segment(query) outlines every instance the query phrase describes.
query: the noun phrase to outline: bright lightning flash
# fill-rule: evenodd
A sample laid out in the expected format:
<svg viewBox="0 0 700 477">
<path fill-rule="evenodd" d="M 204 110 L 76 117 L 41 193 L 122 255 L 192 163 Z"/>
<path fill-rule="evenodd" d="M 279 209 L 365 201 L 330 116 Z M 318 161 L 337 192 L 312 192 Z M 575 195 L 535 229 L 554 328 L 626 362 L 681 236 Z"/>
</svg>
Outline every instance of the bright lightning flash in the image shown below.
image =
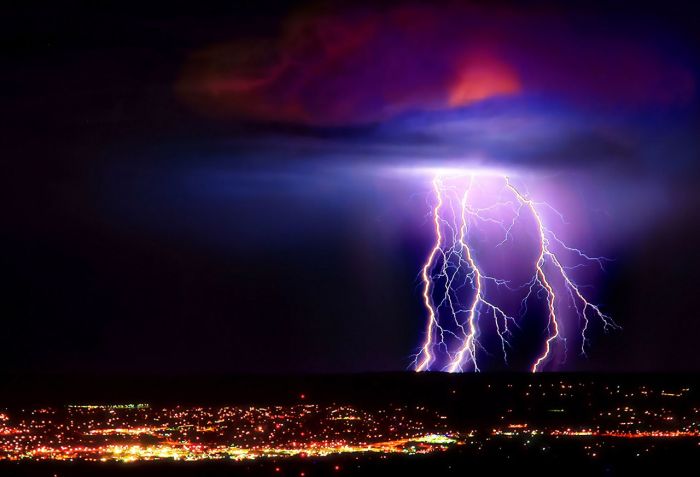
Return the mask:
<svg viewBox="0 0 700 477">
<path fill-rule="evenodd" d="M 421 270 L 422 297 L 428 316 L 425 339 L 413 363 L 415 371 L 443 370 L 451 372 L 480 371 L 479 357 L 489 353 L 482 343 L 482 335 L 486 334 L 481 320 L 489 319 L 506 365 L 514 330 L 527 311 L 528 303 L 535 301 L 543 303 L 547 319 L 543 340 L 530 367 L 531 372 L 542 371 L 550 360 L 556 346 L 566 346 L 561 315 L 572 308 L 580 323 L 580 351 L 583 356 L 588 345 L 587 333 L 591 319 L 600 320 L 604 330 L 619 328 L 614 321 L 586 297 L 572 276 L 575 269 L 591 264 L 602 267 L 607 258 L 589 256 L 581 250 L 567 246 L 546 224 L 544 209 L 563 219 L 562 215 L 545 202 L 537 202 L 515 185 L 509 177 L 504 175 L 482 180 L 473 173 L 450 173 L 436 173 L 432 183 L 435 201 L 431 216 L 435 242 Z M 486 269 L 477 249 L 477 244 L 490 240 L 494 227 L 503 237 L 496 241 L 494 249 L 514 239 L 516 228 L 524 229 L 535 250 L 526 261 L 527 279 L 513 286 L 512 281 Z M 520 312 L 509 312 L 509 295 L 520 293 Z M 479 186 L 481 182 L 497 183 L 496 194 L 484 194 Z"/>
</svg>

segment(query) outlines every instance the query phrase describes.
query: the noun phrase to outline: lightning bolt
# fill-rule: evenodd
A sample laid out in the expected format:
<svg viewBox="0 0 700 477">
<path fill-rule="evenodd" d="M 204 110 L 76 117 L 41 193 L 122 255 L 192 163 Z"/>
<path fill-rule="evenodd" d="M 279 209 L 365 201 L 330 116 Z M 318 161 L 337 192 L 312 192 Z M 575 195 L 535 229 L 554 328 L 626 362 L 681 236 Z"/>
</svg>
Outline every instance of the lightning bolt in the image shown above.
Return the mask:
<svg viewBox="0 0 700 477">
<path fill-rule="evenodd" d="M 441 329 L 437 321 L 437 312 L 433 305 L 431 296 L 433 287 L 431 277 L 432 271 L 437 255 L 442 252 L 441 248 L 442 242 L 442 234 L 440 222 L 440 211 L 443 204 L 440 181 L 436 176 L 433 182 L 433 186 L 437 199 L 437 203 L 433 212 L 436 241 L 430 253 L 426 262 L 422 268 L 423 291 L 422 293 L 423 301 L 429 316 L 425 341 L 422 347 L 422 358 L 420 362 L 416 367 L 417 371 L 428 370 L 434 358 L 431 352 L 436 328 Z"/>
<path fill-rule="evenodd" d="M 508 350 L 511 346 L 512 326 L 519 327 L 518 320 L 509 314 L 503 305 L 499 304 L 502 294 L 524 290 L 519 318 L 525 315 L 529 300 L 544 296 L 547 317 L 546 336 L 539 352 L 530 367 L 531 372 L 541 371 L 551 357 L 555 345 L 561 341 L 566 350 L 566 338 L 562 335 L 561 310 L 562 297 L 568 299 L 582 324 L 580 332 L 581 354 L 585 356 L 588 343 L 587 333 L 591 317 L 599 319 L 605 330 L 620 328 L 600 307 L 587 299 L 571 275 L 570 271 L 594 262 L 602 269 L 607 258 L 591 256 L 578 249 L 569 246 L 547 227 L 541 208 L 550 209 L 563 220 L 562 214 L 545 202 L 537 202 L 517 188 L 507 175 L 500 178 L 502 192 L 508 199 L 498 200 L 486 207 L 476 207 L 471 198 L 475 177 L 470 173 L 450 177 L 436 176 L 432 183 L 436 201 L 432 210 L 433 223 L 436 240 L 421 270 L 422 296 L 428 315 L 425 338 L 420 350 L 414 357 L 413 365 L 416 372 L 438 369 L 450 372 L 479 371 L 478 356 L 479 350 L 487 351 L 479 340 L 481 333 L 479 324 L 481 316 L 490 317 L 493 321 L 504 362 L 508 364 Z M 537 255 L 532 264 L 532 276 L 523 284 L 513 287 L 507 280 L 490 275 L 479 264 L 478 251 L 472 243 L 471 236 L 479 233 L 480 224 L 495 224 L 503 230 L 505 237 L 495 245 L 500 246 L 512 239 L 515 225 L 522 222 L 525 215 L 529 215 L 533 223 Z M 561 254 L 572 254 L 580 261 L 574 266 L 565 265 Z M 499 218 L 500 211 L 506 211 L 507 218 Z M 449 316 L 449 320 L 441 317 L 441 313 Z"/>
<path fill-rule="evenodd" d="M 539 239 L 539 254 L 535 262 L 536 274 L 532 282 L 540 285 L 546 291 L 546 297 L 548 313 L 548 329 L 552 330 L 548 338 L 546 339 L 544 352 L 539 356 L 531 368 L 532 372 L 537 372 L 539 368 L 548 357 L 551 350 L 552 342 L 559 337 L 559 325 L 555 309 L 555 301 L 556 297 L 554 289 L 550 283 L 544 270 L 545 261 L 545 257 L 554 257 L 556 260 L 556 256 L 549 251 L 549 243 L 547 237 L 547 230 L 543 224 L 542 219 L 535 206 L 534 202 L 521 194 L 510 182 L 509 178 L 505 176 L 505 185 L 515 196 L 520 204 L 528 208 L 534 218 L 537 228 L 537 232 Z M 533 287 L 529 287 L 529 292 L 525 299 L 528 299 L 532 291 Z"/>
</svg>

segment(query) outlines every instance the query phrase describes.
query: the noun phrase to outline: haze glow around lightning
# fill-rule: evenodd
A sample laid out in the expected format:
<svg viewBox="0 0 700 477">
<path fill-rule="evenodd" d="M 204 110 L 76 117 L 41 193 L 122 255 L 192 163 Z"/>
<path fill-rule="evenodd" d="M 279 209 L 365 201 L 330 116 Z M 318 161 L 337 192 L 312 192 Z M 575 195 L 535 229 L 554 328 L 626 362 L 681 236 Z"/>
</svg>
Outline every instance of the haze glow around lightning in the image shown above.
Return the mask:
<svg viewBox="0 0 700 477">
<path fill-rule="evenodd" d="M 532 373 L 549 369 L 556 350 L 567 352 L 564 316 L 571 309 L 578 319 L 579 353 L 585 356 L 588 346 L 591 320 L 598 320 L 604 331 L 620 328 L 613 319 L 587 297 L 582 285 L 575 280 L 573 271 L 591 265 L 603 269 L 609 258 L 591 256 L 561 240 L 547 223 L 547 211 L 563 221 L 563 216 L 549 203 L 536 200 L 525 187 L 501 171 L 427 168 L 413 170 L 419 174 L 432 174 L 431 226 L 435 240 L 421 269 L 421 296 L 427 317 L 423 343 L 411 362 L 414 371 L 478 372 L 482 370 L 480 363 L 483 356 L 493 356 L 494 341 L 504 364 L 508 366 L 509 352 L 513 346 L 514 331 L 526 325 L 523 320 L 532 318 L 534 307 L 546 320 L 540 338 L 528 352 L 534 356 L 528 367 Z M 512 241 L 519 241 L 519 256 L 534 257 L 523 262 L 514 261 L 513 267 L 525 267 L 527 279 L 514 283 L 512 278 L 500 276 L 495 267 L 485 265 L 484 242 L 494 250 Z M 511 310 L 516 299 L 520 305 L 516 313 Z M 566 320 L 566 326 L 572 325 L 572 320 Z M 491 320 L 488 327 L 483 320 Z M 501 237 L 493 235 L 495 229 Z"/>
</svg>

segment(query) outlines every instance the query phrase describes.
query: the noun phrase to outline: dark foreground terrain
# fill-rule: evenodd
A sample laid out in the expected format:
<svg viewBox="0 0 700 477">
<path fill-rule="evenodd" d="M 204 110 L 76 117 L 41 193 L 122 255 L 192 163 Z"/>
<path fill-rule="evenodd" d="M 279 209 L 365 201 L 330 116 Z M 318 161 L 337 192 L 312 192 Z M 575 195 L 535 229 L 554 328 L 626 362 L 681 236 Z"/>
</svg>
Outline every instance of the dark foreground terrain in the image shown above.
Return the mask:
<svg viewBox="0 0 700 477">
<path fill-rule="evenodd" d="M 0 464 L 0 475 L 61 477 L 114 476 L 164 476 L 183 477 L 200 476 L 204 477 L 243 476 L 391 476 L 418 475 L 429 476 L 452 475 L 457 476 L 478 474 L 485 475 L 555 475 L 561 476 L 624 475 L 649 475 L 669 472 L 673 475 L 692 475 L 697 464 L 697 451 L 689 446 L 674 446 L 663 450 L 663 455 L 648 459 L 633 459 L 628 452 L 596 461 L 587 460 L 570 449 L 562 448 L 552 455 L 532 455 L 524 454 L 506 459 L 496 453 L 486 456 L 473 456 L 457 451 L 431 456 L 392 457 L 384 459 L 373 456 L 358 458 L 326 458 L 309 461 L 298 459 L 282 462 L 246 463 L 231 462 L 201 463 L 148 463 L 128 464 L 44 463 Z"/>
</svg>

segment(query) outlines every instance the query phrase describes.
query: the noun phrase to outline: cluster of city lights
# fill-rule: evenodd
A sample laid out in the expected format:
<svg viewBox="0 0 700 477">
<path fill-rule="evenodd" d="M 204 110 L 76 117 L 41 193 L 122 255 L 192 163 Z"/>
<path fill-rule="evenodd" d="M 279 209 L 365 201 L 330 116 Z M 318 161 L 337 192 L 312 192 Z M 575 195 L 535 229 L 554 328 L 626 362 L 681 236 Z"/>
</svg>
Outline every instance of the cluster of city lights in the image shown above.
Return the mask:
<svg viewBox="0 0 700 477">
<path fill-rule="evenodd" d="M 353 453 L 404 454 L 420 454 L 444 450 L 458 443 L 457 436 L 445 432 L 444 417 L 421 408 L 394 407 L 369 413 L 349 406 L 319 406 L 311 404 L 288 406 L 254 407 L 180 407 L 156 409 L 144 404 L 134 405 L 72 405 L 65 408 L 45 408 L 22 411 L 13 417 L 9 412 L 0 413 L 0 460 L 64 460 L 128 462 L 158 460 L 241 460 L 261 458 L 314 457 Z"/>
<path fill-rule="evenodd" d="M 489 452 L 507 444 L 546 453 L 561 440 L 576 442 L 589 458 L 598 458 L 623 439 L 633 446 L 638 456 L 651 454 L 657 440 L 700 443 L 700 406 L 696 405 L 693 390 L 686 386 L 623 385 L 563 379 L 549 382 L 485 383 L 481 389 L 470 388 L 470 393 L 482 393 L 485 398 L 493 400 L 493 416 L 486 418 L 478 414 L 454 419 L 449 408 L 438 411 L 426 405 L 395 405 L 369 410 L 350 405 L 301 404 L 266 406 L 187 406 L 162 407 L 147 404 L 81 405 L 19 409 L 0 409 L 0 461 L 74 461 L 97 462 L 183 461 L 245 461 L 253 459 L 299 459 L 346 455 L 412 455 L 438 453 L 459 447 L 469 452 Z M 451 386 L 444 390 L 446 396 L 459 402 L 459 394 Z"/>
</svg>

